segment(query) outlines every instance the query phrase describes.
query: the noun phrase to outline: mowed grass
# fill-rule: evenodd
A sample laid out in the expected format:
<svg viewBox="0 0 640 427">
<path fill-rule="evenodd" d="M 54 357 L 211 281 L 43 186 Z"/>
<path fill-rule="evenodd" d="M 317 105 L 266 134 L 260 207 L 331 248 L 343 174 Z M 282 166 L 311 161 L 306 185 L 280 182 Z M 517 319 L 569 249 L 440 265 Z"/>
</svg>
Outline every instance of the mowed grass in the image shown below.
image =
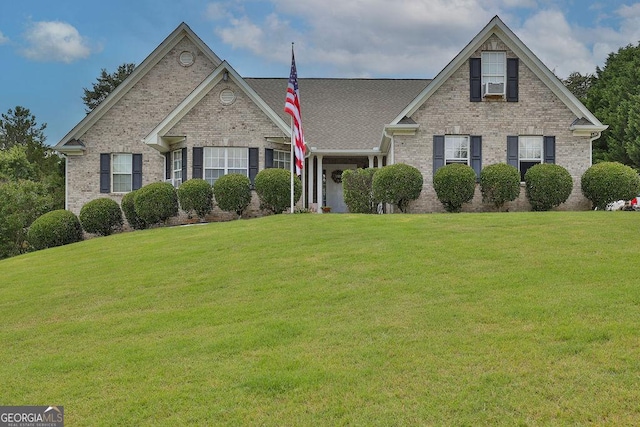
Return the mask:
<svg viewBox="0 0 640 427">
<path fill-rule="evenodd" d="M 631 425 L 640 423 L 640 214 L 632 212 L 554 212 L 544 213 L 393 215 L 281 215 L 258 219 L 125 233 L 0 261 L 0 405 L 64 405 L 67 425 L 534 425 Z"/>
</svg>

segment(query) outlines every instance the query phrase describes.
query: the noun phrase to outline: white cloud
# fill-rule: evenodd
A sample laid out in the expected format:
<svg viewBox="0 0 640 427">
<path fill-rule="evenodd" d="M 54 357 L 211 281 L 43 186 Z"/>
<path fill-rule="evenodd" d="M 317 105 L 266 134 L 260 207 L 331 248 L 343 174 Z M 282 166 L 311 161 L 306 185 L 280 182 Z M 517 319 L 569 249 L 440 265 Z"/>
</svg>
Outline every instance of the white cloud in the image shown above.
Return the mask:
<svg viewBox="0 0 640 427">
<path fill-rule="evenodd" d="M 364 76 L 371 74 L 432 76 L 446 64 L 493 15 L 483 10 L 475 0 L 434 0 L 427 4 L 420 0 L 409 0 L 401 2 L 390 2 L 386 0 L 370 0 L 365 3 L 340 0 L 310 0 L 303 2 L 288 0 L 273 0 L 273 5 L 276 12 L 252 19 L 245 14 L 231 19 L 227 25 L 222 25 L 215 31 L 223 41 L 235 48 L 244 48 L 266 59 L 277 61 L 288 61 L 291 41 L 295 41 L 297 54 L 308 62 L 332 67 L 334 75 Z M 456 21 L 449 20 L 449 16 L 456 16 Z"/>
<path fill-rule="evenodd" d="M 21 51 L 27 58 L 39 61 L 47 61 L 71 63 L 76 60 L 88 57 L 91 53 L 91 50 L 86 39 L 80 35 L 76 28 L 66 22 L 53 21 L 32 22 L 24 36 L 29 45 Z"/>
<path fill-rule="evenodd" d="M 9 42 L 9 38 L 3 35 L 3 34 L 0 30 L 0 45 L 4 44 Z"/>
<path fill-rule="evenodd" d="M 583 41 L 575 34 L 575 30 L 570 26 L 561 12 L 552 10 L 545 10 L 537 13 L 524 22 L 523 27 L 516 31 L 523 42 L 552 70 L 560 77 L 567 77 L 572 71 L 595 70 L 595 64 L 592 53 Z"/>
<path fill-rule="evenodd" d="M 296 41 L 296 58 L 307 65 L 306 75 L 420 77 L 434 77 L 495 15 L 499 15 L 547 66 L 563 77 L 574 71 L 593 73 L 597 65 L 602 66 L 607 55 L 621 46 L 640 40 L 640 3 L 609 10 L 606 16 L 591 10 L 575 24 L 568 21 L 568 2 L 561 9 L 549 0 L 332 0 L 272 0 L 268 2 L 240 3 L 235 0 L 225 0 L 209 4 L 209 17 L 217 23 L 216 34 L 227 44 L 236 49 L 245 49 L 266 60 L 285 63 L 290 59 L 290 41 Z M 215 18 L 225 16 L 226 20 Z"/>
<path fill-rule="evenodd" d="M 232 16 L 228 9 L 228 6 L 224 3 L 220 3 L 217 2 L 213 3 L 208 3 L 205 14 L 206 17 L 211 20 L 216 21 L 230 18 Z"/>
</svg>

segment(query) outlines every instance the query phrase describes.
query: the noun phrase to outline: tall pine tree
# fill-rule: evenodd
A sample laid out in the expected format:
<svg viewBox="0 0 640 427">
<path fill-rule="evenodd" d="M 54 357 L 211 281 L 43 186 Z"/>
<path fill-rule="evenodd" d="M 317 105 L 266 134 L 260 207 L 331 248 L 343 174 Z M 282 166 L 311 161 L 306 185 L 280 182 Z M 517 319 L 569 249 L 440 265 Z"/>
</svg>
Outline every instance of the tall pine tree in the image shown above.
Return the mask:
<svg viewBox="0 0 640 427">
<path fill-rule="evenodd" d="M 595 80 L 589 90 L 586 101 L 586 106 L 604 123 L 609 125 L 609 129 L 602 133 L 602 137 L 594 142 L 593 161 L 617 161 L 631 166 L 640 169 L 640 108 L 639 104 L 640 82 L 640 46 L 628 45 L 609 55 L 603 69 L 597 68 Z"/>
</svg>

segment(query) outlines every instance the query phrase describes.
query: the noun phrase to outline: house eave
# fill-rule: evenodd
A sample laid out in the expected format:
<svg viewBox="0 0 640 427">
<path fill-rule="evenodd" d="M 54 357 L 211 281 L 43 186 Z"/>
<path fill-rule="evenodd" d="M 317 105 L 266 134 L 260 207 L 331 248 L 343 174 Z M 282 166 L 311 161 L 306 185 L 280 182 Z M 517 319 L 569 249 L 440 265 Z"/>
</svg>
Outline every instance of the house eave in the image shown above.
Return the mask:
<svg viewBox="0 0 640 427">
<path fill-rule="evenodd" d="M 370 149 L 324 149 L 313 147 L 311 147 L 308 151 L 309 155 L 310 154 L 337 157 L 345 156 L 343 157 L 364 156 L 366 157 L 383 154 L 378 147 Z"/>
<path fill-rule="evenodd" d="M 593 137 L 597 135 L 599 137 L 602 131 L 606 130 L 610 126 L 606 125 L 573 125 L 569 128 L 572 132 L 573 136 L 582 137 L 582 136 Z"/>
<path fill-rule="evenodd" d="M 77 146 L 79 147 L 64 147 L 56 148 L 55 151 L 66 156 L 79 156 L 84 155 L 86 151 L 86 147 L 81 147 Z"/>
<path fill-rule="evenodd" d="M 392 135 L 415 135 L 419 127 L 419 124 L 386 124 L 385 127 L 385 133 Z"/>
</svg>

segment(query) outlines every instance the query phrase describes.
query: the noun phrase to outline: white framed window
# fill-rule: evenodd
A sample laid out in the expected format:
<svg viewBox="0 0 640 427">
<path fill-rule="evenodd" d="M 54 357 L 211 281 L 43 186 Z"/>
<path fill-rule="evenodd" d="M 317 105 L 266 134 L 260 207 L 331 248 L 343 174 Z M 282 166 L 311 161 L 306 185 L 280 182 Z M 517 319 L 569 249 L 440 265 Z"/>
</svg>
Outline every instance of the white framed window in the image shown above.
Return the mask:
<svg viewBox="0 0 640 427">
<path fill-rule="evenodd" d="M 204 161 L 204 177 L 206 181 L 213 185 L 218 178 L 227 174 L 234 173 L 242 174 L 248 177 L 248 149 L 235 147 L 204 147 L 203 153 Z"/>
<path fill-rule="evenodd" d="M 461 135 L 445 135 L 445 165 L 453 163 L 469 164 L 469 136 Z"/>
<path fill-rule="evenodd" d="M 183 150 L 179 149 L 172 152 L 172 183 L 176 188 L 180 186 L 182 182 L 182 171 L 183 167 L 182 160 L 182 151 Z"/>
<path fill-rule="evenodd" d="M 290 170 L 291 163 L 290 162 L 291 157 L 291 153 L 288 151 L 273 150 L 273 168 L 280 168 Z"/>
<path fill-rule="evenodd" d="M 521 175 L 521 180 L 524 181 L 524 176 L 528 169 L 535 165 L 543 162 L 543 136 L 520 136 L 518 139 L 518 154 L 519 168 Z"/>
<path fill-rule="evenodd" d="M 482 52 L 481 65 L 482 63 L 482 81 L 483 95 L 504 95 L 506 84 L 506 52 Z"/>
<path fill-rule="evenodd" d="M 124 193 L 132 191 L 132 154 L 128 153 L 114 153 L 112 156 L 112 192 L 117 193 Z"/>
</svg>

